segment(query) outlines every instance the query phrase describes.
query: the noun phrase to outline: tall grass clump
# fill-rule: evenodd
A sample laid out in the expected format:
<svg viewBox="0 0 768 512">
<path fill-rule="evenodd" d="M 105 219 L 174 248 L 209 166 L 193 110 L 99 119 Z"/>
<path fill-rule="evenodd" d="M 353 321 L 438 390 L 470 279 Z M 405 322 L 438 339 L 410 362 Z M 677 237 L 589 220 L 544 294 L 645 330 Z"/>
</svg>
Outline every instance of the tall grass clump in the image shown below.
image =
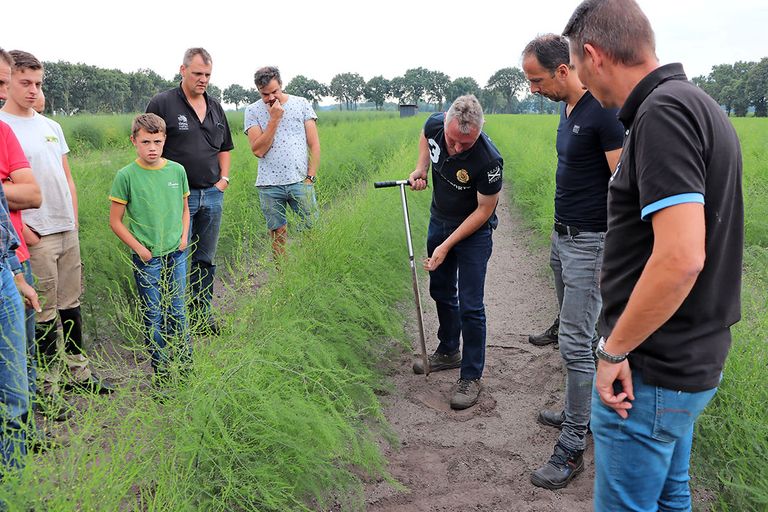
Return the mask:
<svg viewBox="0 0 768 512">
<path fill-rule="evenodd" d="M 91 151 L 101 151 L 113 149 L 125 149 L 131 146 L 129 139 L 132 120 L 134 116 L 130 114 L 121 114 L 119 115 L 91 115 L 69 116 L 58 116 L 53 119 L 61 124 L 72 155 L 79 155 Z"/>
</svg>

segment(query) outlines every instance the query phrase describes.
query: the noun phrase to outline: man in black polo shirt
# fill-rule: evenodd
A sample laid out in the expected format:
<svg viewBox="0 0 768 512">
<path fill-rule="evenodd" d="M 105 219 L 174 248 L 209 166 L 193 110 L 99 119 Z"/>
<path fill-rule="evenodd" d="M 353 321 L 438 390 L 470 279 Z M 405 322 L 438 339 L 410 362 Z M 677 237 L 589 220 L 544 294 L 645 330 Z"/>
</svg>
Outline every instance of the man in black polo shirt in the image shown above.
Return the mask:
<svg viewBox="0 0 768 512">
<path fill-rule="evenodd" d="M 223 194 L 229 184 L 230 152 L 234 147 L 226 116 L 219 102 L 207 95 L 206 90 L 210 79 L 212 64 L 211 55 L 204 48 L 190 48 L 185 52 L 180 71 L 182 79 L 179 87 L 160 93 L 152 98 L 147 108 L 147 113 L 154 113 L 166 120 L 167 136 L 163 156 L 184 166 L 189 182 L 190 235 L 191 259 L 190 270 L 191 320 L 205 331 L 216 334 L 219 329 L 212 316 L 210 307 L 216 266 L 214 261 L 218 240 L 223 207 Z"/>
<path fill-rule="evenodd" d="M 409 177 L 413 191 L 427 188 L 427 173 L 431 161 L 433 192 L 427 246 L 428 257 L 423 267 L 430 272 L 430 293 L 436 304 L 439 323 L 438 335 L 439 345 L 429 360 L 431 371 L 461 367 L 460 376 L 450 403 L 453 409 L 465 409 L 474 405 L 478 400 L 485 357 L 486 323 L 483 299 L 487 263 L 492 251 L 492 231 L 498 223 L 495 210 L 502 185 L 503 160 L 495 146 L 482 131 L 484 119 L 481 105 L 473 95 L 458 97 L 446 113 L 433 114 L 426 122 L 420 139 L 417 166 Z M 424 373 L 420 359 L 413 367 L 415 373 Z M 459 349 L 461 336 L 463 343 L 463 354 Z"/>
<path fill-rule="evenodd" d="M 680 64 L 659 65 L 651 25 L 634 0 L 587 0 L 577 7 L 563 34 L 569 38 L 571 59 L 581 79 L 604 107 L 621 107 L 619 118 L 628 130 L 622 156 L 609 186 L 608 221 L 601 286 L 603 301 L 600 330 L 603 335 L 596 352 L 600 359 L 596 374 L 591 423 L 594 436 L 596 474 L 594 498 L 595 510 L 690 510 L 689 462 L 694 422 L 717 390 L 731 341 L 730 327 L 740 319 L 740 293 L 743 240 L 743 205 L 741 189 L 741 159 L 739 143 L 731 123 L 716 102 L 688 81 Z"/>
<path fill-rule="evenodd" d="M 563 103 L 556 141 L 558 160 L 556 175 L 555 216 L 550 258 L 559 305 L 559 347 L 566 370 L 566 386 L 565 409 L 540 411 L 538 419 L 541 424 L 563 428 L 549 462 L 531 474 L 531 480 L 534 485 L 550 489 L 562 488 L 583 469 L 583 459 L 591 407 L 592 384 L 595 368 L 592 347 L 597 341 L 595 326 L 601 306 L 599 281 L 607 219 L 606 205 L 608 181 L 621 153 L 624 131 L 617 118 L 617 109 L 605 110 L 585 89 L 570 65 L 568 42 L 561 35 L 547 34 L 536 38 L 528 44 L 523 52 L 523 68 L 532 92 Z"/>
</svg>

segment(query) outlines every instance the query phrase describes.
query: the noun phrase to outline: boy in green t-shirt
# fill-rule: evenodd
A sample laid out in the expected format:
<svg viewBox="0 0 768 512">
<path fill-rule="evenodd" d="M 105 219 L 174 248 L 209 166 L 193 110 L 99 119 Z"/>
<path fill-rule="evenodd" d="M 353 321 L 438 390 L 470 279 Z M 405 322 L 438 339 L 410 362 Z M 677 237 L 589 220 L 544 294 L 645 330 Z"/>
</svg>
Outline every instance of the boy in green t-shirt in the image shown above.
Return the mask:
<svg viewBox="0 0 768 512">
<path fill-rule="evenodd" d="M 137 151 L 138 159 L 117 172 L 111 190 L 110 226 L 114 232 L 133 252 L 134 273 L 143 311 L 143 319 L 146 330 L 145 341 L 149 350 L 156 379 L 167 378 L 174 345 L 180 363 L 185 366 L 191 362 L 192 350 L 186 313 L 185 296 L 188 234 L 190 220 L 188 202 L 189 189 L 184 168 L 177 163 L 161 157 L 166 137 L 166 125 L 162 118 L 154 114 L 140 114 L 133 120 L 131 140 Z M 127 217 L 127 225 L 122 222 Z"/>
</svg>

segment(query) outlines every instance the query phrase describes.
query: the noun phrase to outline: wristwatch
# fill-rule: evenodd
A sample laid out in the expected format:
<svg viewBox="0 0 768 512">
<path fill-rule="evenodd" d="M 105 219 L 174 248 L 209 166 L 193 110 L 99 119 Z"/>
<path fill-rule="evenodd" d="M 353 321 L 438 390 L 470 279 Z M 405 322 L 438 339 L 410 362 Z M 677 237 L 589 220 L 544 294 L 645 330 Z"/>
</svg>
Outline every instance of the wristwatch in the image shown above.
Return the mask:
<svg viewBox="0 0 768 512">
<path fill-rule="evenodd" d="M 316 175 L 307 175 L 306 178 L 307 179 L 312 183 L 314 184 L 315 183 L 317 178 Z"/>
<path fill-rule="evenodd" d="M 627 357 L 629 353 L 625 353 L 618 355 L 612 354 L 605 351 L 604 349 L 606 341 L 604 337 L 601 337 L 599 341 L 596 349 L 595 354 L 597 358 L 610 363 L 615 364 L 623 362 Z"/>
<path fill-rule="evenodd" d="M 221 179 L 225 180 L 229 185 L 230 182 L 230 178 L 227 176 L 221 176 Z"/>
</svg>

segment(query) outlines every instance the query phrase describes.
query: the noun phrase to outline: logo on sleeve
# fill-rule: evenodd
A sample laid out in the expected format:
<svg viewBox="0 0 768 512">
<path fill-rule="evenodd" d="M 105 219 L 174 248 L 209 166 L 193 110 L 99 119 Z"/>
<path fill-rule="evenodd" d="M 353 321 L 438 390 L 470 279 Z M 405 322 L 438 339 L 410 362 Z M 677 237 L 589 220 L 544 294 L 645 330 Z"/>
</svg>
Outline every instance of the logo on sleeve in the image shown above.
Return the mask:
<svg viewBox="0 0 768 512">
<path fill-rule="evenodd" d="M 456 178 L 460 183 L 465 184 L 469 182 L 470 178 L 469 174 L 468 173 L 465 169 L 460 169 L 456 174 Z"/>
<path fill-rule="evenodd" d="M 488 179 L 488 183 L 493 183 L 497 181 L 501 178 L 501 167 L 497 165 L 494 169 L 488 171 L 487 175 Z"/>
<path fill-rule="evenodd" d="M 439 145 L 432 139 L 428 139 L 429 150 L 431 162 L 435 164 L 438 163 L 441 151 Z"/>
<path fill-rule="evenodd" d="M 186 116 L 182 114 L 179 114 L 177 120 L 178 118 L 178 129 L 184 131 L 188 131 L 189 129 L 188 121 Z"/>
</svg>

